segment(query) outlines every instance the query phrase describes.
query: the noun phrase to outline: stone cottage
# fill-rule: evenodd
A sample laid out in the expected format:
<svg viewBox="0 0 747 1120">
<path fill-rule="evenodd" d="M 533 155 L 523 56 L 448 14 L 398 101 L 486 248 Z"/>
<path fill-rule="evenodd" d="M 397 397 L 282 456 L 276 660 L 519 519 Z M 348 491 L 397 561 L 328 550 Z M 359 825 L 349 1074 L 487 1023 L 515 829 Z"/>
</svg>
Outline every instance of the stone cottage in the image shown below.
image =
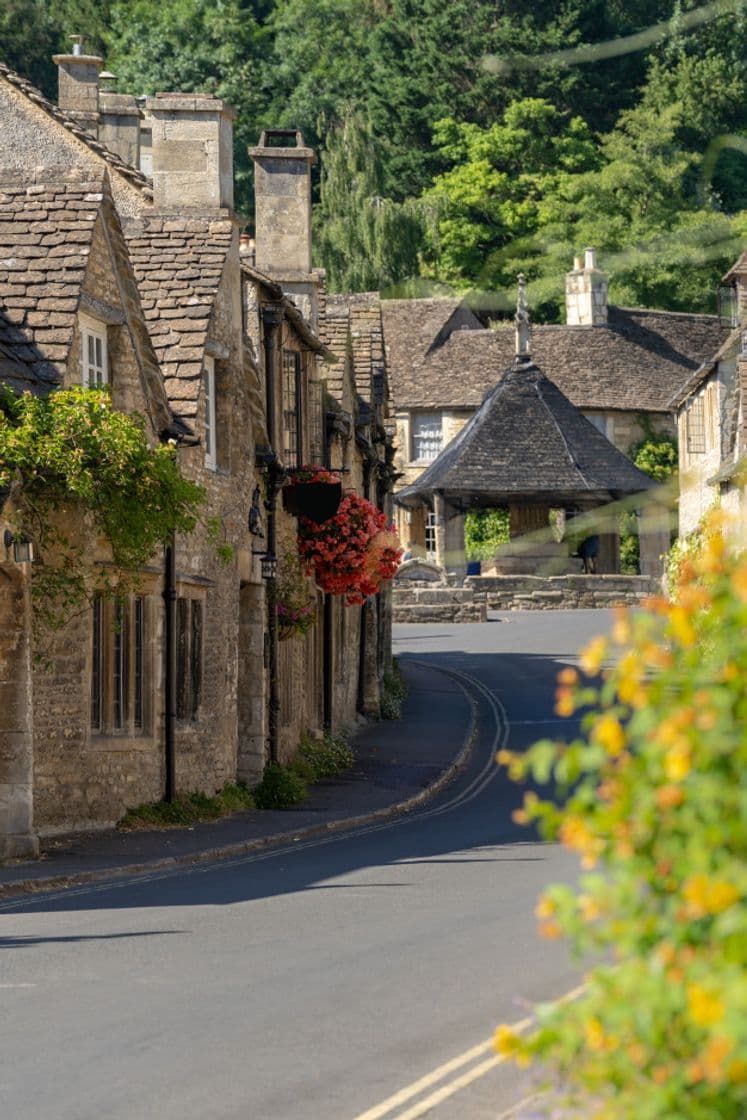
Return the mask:
<svg viewBox="0 0 747 1120">
<path fill-rule="evenodd" d="M 535 325 L 532 330 L 532 357 L 550 380 L 617 449 L 627 454 L 631 444 L 642 437 L 644 423 L 658 431 L 674 431 L 669 401 L 685 379 L 724 342 L 727 333 L 717 316 L 608 307 L 606 278 L 597 266 L 594 250 L 587 250 L 583 259 L 577 258 L 566 278 L 566 325 Z M 452 300 L 386 300 L 382 304 L 386 356 L 396 420 L 397 470 L 402 474 L 401 486 L 412 484 L 465 424 L 513 360 L 514 336 L 509 324 L 487 330 L 465 304 Z M 434 524 L 423 524 L 421 509 L 399 518 L 400 537 L 426 551 L 434 550 Z"/>
<path fill-rule="evenodd" d="M 716 503 L 735 515 L 743 511 L 745 496 L 744 469 L 747 452 L 747 351 L 743 327 L 747 298 L 747 253 L 743 253 L 723 279 L 721 298 L 724 324 L 732 329 L 727 338 L 678 389 L 669 402 L 676 416 L 679 441 L 679 530 L 681 537 L 695 529 L 703 515 Z"/>
<path fill-rule="evenodd" d="M 287 178 L 273 174 L 278 152 L 254 151 L 259 173 L 268 168 L 267 191 L 258 190 L 256 258 L 240 251 L 239 220 L 233 209 L 232 110 L 223 100 L 202 95 L 156 94 L 141 109 L 130 99 L 99 90 L 100 60 L 78 50 L 58 57 L 61 105 L 55 106 L 19 76 L 0 66 L 0 173 L 12 219 L 0 221 L 0 376 L 16 391 L 44 392 L 88 378 L 111 386 L 115 406 L 145 414 L 153 438 L 177 438 L 180 469 L 208 491 L 204 524 L 142 572 L 143 594 L 129 600 L 125 627 L 104 599 L 60 634 L 50 673 L 31 672 L 28 627 L 30 565 L 16 562 L 12 547 L 0 559 L 4 580 L 0 637 L 8 656 L 2 687 L 15 701 L 4 708 L 0 856 L 33 851 L 35 833 L 111 824 L 128 806 L 161 797 L 165 789 L 214 791 L 230 779 L 257 780 L 268 759 L 288 760 L 303 732 L 318 734 L 324 724 L 348 727 L 360 710 L 376 711 L 387 630 L 377 606 L 369 609 L 373 622 L 360 623 L 361 609 L 319 602 L 318 622 L 304 640 L 279 644 L 272 602 L 274 550 L 294 541 L 296 520 L 284 511 L 280 492 L 288 469 L 310 460 L 345 459 L 351 485 L 375 488 L 391 458 L 391 446 L 379 438 L 382 406 L 358 393 L 354 422 L 346 433 L 338 425 L 340 406 L 322 383 L 336 356 L 323 342 L 324 276 L 313 272 L 295 221 L 310 229 L 308 174 L 295 206 L 285 206 Z M 208 519 L 218 528 L 219 543 L 230 546 L 231 560 L 221 565 Z M 346 686 L 335 688 L 334 661 L 346 667 Z M 373 631 L 372 657 L 360 635 Z M 128 160 L 147 164 L 151 179 Z M 314 154 L 302 149 L 307 171 Z M 339 637 L 331 660 L 332 628 Z"/>
</svg>

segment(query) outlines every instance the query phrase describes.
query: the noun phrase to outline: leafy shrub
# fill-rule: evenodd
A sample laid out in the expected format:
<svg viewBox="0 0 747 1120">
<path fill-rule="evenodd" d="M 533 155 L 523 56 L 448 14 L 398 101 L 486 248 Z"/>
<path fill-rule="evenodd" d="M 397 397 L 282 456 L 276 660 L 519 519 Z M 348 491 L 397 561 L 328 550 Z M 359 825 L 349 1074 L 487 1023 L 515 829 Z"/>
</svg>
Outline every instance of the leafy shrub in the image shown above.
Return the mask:
<svg viewBox="0 0 747 1120">
<path fill-rule="evenodd" d="M 635 575 L 640 573 L 640 544 L 638 531 L 637 518 L 635 512 L 626 512 L 620 515 L 620 570 L 622 574 Z"/>
<path fill-rule="evenodd" d="M 253 791 L 256 807 L 263 810 L 274 809 L 283 809 L 298 803 L 304 799 L 307 793 L 307 785 L 301 776 L 290 767 L 285 767 L 278 763 L 270 762 L 265 769 L 262 781 Z"/>
<path fill-rule="evenodd" d="M 409 688 L 399 666 L 398 659 L 394 658 L 390 669 L 385 670 L 383 678 L 380 705 L 380 715 L 382 719 L 392 720 L 401 718 L 402 710 L 402 703 L 408 694 Z"/>
<path fill-rule="evenodd" d="M 501 1051 L 525 1062 L 537 1056 L 554 1066 L 569 1086 L 587 1095 L 586 1116 L 643 1120 L 741 1120 L 747 1113 L 747 805 L 743 784 L 747 752 L 747 557 L 727 551 L 720 517 L 712 514 L 703 528 L 703 546 L 679 565 L 675 600 L 652 599 L 647 612 L 619 613 L 610 639 L 596 638 L 580 658 L 583 671 L 597 679 L 582 684 L 574 668 L 560 673 L 556 712 L 565 717 L 586 706 L 582 737 L 567 745 L 543 740 L 521 757 L 503 751 L 499 757 L 516 779 L 531 774 L 539 783 L 554 779 L 568 795 L 562 806 L 527 793 L 517 819 L 539 822 L 544 835 L 579 853 L 583 869 L 579 889 L 557 885 L 547 890 L 536 908 L 543 936 L 568 936 L 576 953 L 614 962 L 595 965 L 577 1002 L 538 1010 L 536 1029 L 522 1037 L 501 1026 L 495 1041 Z M 597 676 L 615 646 L 616 666 Z"/>
<path fill-rule="evenodd" d="M 495 509 L 473 509 L 468 511 L 465 517 L 465 551 L 467 560 L 489 561 L 493 559 L 499 547 L 509 541 L 509 510 L 502 508 Z"/>
<path fill-rule="evenodd" d="M 315 739 L 310 736 L 304 736 L 293 766 L 303 776 L 304 769 L 308 774 L 307 781 L 313 782 L 332 776 L 351 767 L 354 760 L 353 752 L 345 738 L 341 735 L 326 731 L 321 739 Z"/>
<path fill-rule="evenodd" d="M 129 831 L 189 825 L 226 816 L 236 812 L 245 811 L 256 807 L 252 793 L 245 785 L 229 783 L 213 797 L 196 791 L 182 796 L 171 802 L 162 801 L 144 804 L 129 810 L 118 824 L 120 830 Z"/>
</svg>

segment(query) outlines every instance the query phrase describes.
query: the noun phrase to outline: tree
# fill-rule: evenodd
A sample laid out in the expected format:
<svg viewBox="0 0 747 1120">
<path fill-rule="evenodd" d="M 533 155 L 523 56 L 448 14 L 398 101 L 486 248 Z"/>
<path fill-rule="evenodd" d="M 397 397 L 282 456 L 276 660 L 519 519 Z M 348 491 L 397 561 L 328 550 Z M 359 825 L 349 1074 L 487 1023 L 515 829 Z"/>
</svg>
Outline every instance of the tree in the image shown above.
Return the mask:
<svg viewBox="0 0 747 1120">
<path fill-rule="evenodd" d="M 320 263 L 326 268 L 330 291 L 358 291 L 390 289 L 418 273 L 418 253 L 422 238 L 422 229 L 417 209 L 413 204 L 395 202 L 382 196 L 382 174 L 380 153 L 371 136 L 370 126 L 358 114 L 349 114 L 339 126 L 329 132 L 322 158 L 320 202 L 315 212 L 315 243 Z"/>
</svg>

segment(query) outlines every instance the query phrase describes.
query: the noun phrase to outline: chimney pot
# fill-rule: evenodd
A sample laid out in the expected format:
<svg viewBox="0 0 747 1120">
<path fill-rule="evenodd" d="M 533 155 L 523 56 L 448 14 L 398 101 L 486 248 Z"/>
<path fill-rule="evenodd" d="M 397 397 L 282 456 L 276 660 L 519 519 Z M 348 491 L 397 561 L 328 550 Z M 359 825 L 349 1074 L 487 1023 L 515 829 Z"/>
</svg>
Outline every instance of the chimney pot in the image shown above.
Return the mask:
<svg viewBox="0 0 747 1120">
<path fill-rule="evenodd" d="M 584 252 L 584 266 L 585 270 L 592 270 L 596 269 L 596 253 L 594 248 L 586 248 Z"/>
<path fill-rule="evenodd" d="M 583 271 L 583 259 L 580 255 L 574 256 L 574 262 L 573 267 L 575 271 Z"/>
<path fill-rule="evenodd" d="M 295 129 L 268 129 L 262 131 L 258 146 L 248 150 L 255 164 L 255 199 L 256 259 L 258 268 L 286 280 L 308 278 L 311 273 L 311 168 L 316 159 L 313 149 L 306 147 L 303 134 Z"/>
</svg>

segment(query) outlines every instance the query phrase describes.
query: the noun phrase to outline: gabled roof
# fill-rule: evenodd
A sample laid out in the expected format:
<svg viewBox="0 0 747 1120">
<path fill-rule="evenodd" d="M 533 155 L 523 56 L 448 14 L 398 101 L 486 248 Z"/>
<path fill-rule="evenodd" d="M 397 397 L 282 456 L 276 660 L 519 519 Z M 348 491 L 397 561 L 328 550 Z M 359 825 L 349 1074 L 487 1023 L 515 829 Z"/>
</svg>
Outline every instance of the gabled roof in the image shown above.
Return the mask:
<svg viewBox="0 0 747 1120">
<path fill-rule="evenodd" d="M 471 419 L 416 482 L 399 492 L 395 500 L 402 505 L 414 505 L 437 490 L 449 495 L 495 501 L 495 505 L 509 499 L 576 500 L 589 497 L 604 500 L 647 490 L 653 481 L 630 462 L 581 413 L 543 373 L 534 362 L 516 359 Z"/>
<path fill-rule="evenodd" d="M 253 266 L 242 260 L 241 265 L 241 270 L 245 277 L 260 287 L 264 289 L 271 299 L 281 304 L 286 317 L 307 347 L 315 353 L 323 355 L 328 361 L 334 362 L 336 358 L 332 352 L 327 350 L 323 341 L 315 332 L 290 295 L 286 294 L 279 283 Z"/>
<path fill-rule="evenodd" d="M 73 335 L 96 220 L 106 191 L 104 169 L 94 181 L 73 172 L 45 177 L 43 173 L 0 172 L 0 340 L 5 356 L 3 379 L 15 389 L 46 390 L 62 382 Z"/>
<path fill-rule="evenodd" d="M 202 385 L 203 363 L 210 322 L 234 231 L 231 221 L 197 217 L 183 218 L 164 215 L 150 215 L 128 221 L 123 229 L 137 280 L 144 316 L 164 379 L 167 394 L 175 414 L 187 422 L 195 418 Z"/>
<path fill-rule="evenodd" d="M 585 410 L 667 411 L 671 397 L 697 368 L 716 351 L 728 334 L 718 317 L 610 307 L 608 326 L 572 327 L 561 325 L 535 325 L 532 329 L 532 353 L 536 362 L 574 405 Z M 511 363 L 514 352 L 514 332 L 507 327 L 492 330 L 456 329 L 438 347 L 423 355 L 419 342 L 413 345 L 410 358 L 405 343 L 390 352 L 391 378 L 395 408 L 477 407 L 503 370 Z M 385 328 L 389 324 L 384 302 Z"/>
<path fill-rule="evenodd" d="M 384 373 L 385 364 L 382 319 L 382 304 L 376 291 L 352 294 L 327 296 L 325 317 L 330 349 L 340 357 L 340 347 L 347 346 L 347 331 L 349 330 L 352 353 L 353 373 L 356 391 L 366 405 L 374 407 L 376 394 L 375 379 Z"/>
<path fill-rule="evenodd" d="M 395 408 L 408 408 L 410 399 L 416 401 L 431 354 L 439 348 L 454 329 L 481 330 L 483 325 L 463 301 L 457 298 L 431 299 L 398 299 L 380 301 L 391 393 Z"/>
<path fill-rule="evenodd" d="M 669 402 L 669 409 L 676 412 L 685 402 L 706 380 L 717 368 L 719 362 L 729 356 L 733 356 L 741 342 L 741 328 L 735 328 L 717 351 L 694 372 L 678 389 Z"/>
<path fill-rule="evenodd" d="M 78 121 L 47 98 L 27 80 L 16 73 L 5 64 L 0 62 L 0 79 L 4 79 L 57 123 L 61 125 L 116 171 L 142 192 L 145 198 L 151 200 L 153 195 L 151 181 L 137 169 L 128 164 L 80 125 Z"/>
</svg>

